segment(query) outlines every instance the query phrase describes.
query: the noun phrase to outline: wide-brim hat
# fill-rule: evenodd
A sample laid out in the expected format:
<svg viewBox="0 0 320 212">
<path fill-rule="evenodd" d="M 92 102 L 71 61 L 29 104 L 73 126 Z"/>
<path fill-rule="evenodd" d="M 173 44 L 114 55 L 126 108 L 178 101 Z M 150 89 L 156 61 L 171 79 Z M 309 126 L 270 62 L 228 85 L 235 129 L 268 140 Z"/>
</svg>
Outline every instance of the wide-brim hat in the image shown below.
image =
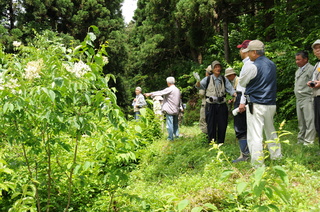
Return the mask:
<svg viewBox="0 0 320 212">
<path fill-rule="evenodd" d="M 236 73 L 233 68 L 227 68 L 225 71 L 225 77 L 230 76 L 228 75 L 236 74 Z"/>
</svg>

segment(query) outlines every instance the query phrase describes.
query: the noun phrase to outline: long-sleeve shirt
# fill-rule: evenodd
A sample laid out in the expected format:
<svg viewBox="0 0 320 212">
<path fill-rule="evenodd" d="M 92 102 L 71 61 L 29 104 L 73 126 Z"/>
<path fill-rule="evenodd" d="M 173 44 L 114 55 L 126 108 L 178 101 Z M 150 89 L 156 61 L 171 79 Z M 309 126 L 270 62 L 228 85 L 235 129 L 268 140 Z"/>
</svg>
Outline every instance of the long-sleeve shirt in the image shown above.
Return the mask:
<svg viewBox="0 0 320 212">
<path fill-rule="evenodd" d="M 314 69 L 312 81 L 320 81 L 320 62 L 317 62 L 315 66 L 314 65 Z M 319 96 L 320 96 L 320 88 L 313 88 L 313 95 L 314 97 Z"/>
<path fill-rule="evenodd" d="M 303 67 L 299 67 L 295 74 L 295 82 L 294 91 L 297 99 L 301 99 L 310 98 L 312 97 L 313 89 L 307 86 L 307 82 L 312 80 L 314 68 L 310 63 L 306 63 Z"/>
<path fill-rule="evenodd" d="M 138 94 L 140 95 L 137 95 L 135 99 L 137 100 L 135 101 L 133 101 L 132 106 L 134 106 L 134 112 L 140 111 L 139 110 L 140 108 L 146 105 L 147 105 L 147 104 L 143 95 L 142 94 Z"/>
<path fill-rule="evenodd" d="M 243 71 L 242 74 L 243 75 L 239 77 L 239 84 L 243 87 L 245 88 L 250 81 L 251 80 L 256 77 L 257 73 L 257 68 L 253 63 L 249 63 Z"/>
<path fill-rule="evenodd" d="M 246 98 L 244 94 L 245 92 L 245 87 L 241 86 L 240 83 L 238 83 L 236 89 L 237 92 L 241 92 L 242 94 L 241 98 L 240 99 L 240 104 L 245 104 L 246 102 Z M 245 71 L 243 71 L 247 68 L 248 64 L 252 64 L 254 62 L 252 61 L 251 61 L 249 57 L 246 57 L 246 58 L 242 60 L 243 64 L 244 64 L 241 69 L 240 73 L 239 78 L 242 77 Z"/>
<path fill-rule="evenodd" d="M 151 96 L 163 96 L 163 100 L 162 111 L 165 111 L 167 114 L 172 115 L 178 115 L 179 113 L 180 102 L 180 98 L 181 94 L 179 89 L 173 84 L 168 87 L 160 91 L 151 92 Z"/>
</svg>

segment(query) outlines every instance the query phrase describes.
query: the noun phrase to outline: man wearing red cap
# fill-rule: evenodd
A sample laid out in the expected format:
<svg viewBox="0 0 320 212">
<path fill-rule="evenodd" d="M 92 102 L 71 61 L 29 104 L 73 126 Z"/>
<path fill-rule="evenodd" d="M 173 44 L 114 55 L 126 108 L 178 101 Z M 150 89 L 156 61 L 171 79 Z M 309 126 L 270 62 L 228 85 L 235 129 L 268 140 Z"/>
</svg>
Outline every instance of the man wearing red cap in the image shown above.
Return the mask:
<svg viewBox="0 0 320 212">
<path fill-rule="evenodd" d="M 240 157 L 232 161 L 234 163 L 242 161 L 247 161 L 250 155 L 250 154 L 247 143 L 247 125 L 245 109 L 246 99 L 244 94 L 245 90 L 244 86 L 243 88 L 238 82 L 236 89 L 237 95 L 236 99 L 234 103 L 234 108 L 239 108 L 239 112 L 234 117 L 234 129 L 239 143 L 240 151 Z M 240 72 L 240 78 L 243 74 L 244 70 L 248 64 L 253 63 L 250 60 L 247 52 L 242 52 L 242 50 L 247 48 L 249 43 L 252 40 L 244 40 L 241 44 L 236 47 L 240 49 L 239 51 L 243 64 L 243 66 Z"/>
</svg>

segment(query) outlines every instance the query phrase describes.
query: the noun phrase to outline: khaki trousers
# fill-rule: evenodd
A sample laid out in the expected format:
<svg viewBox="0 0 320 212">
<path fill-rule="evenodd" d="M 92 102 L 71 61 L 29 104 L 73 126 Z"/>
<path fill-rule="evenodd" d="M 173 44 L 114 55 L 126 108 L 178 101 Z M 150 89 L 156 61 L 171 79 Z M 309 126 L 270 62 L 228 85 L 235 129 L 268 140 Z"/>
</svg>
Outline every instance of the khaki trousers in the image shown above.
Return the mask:
<svg viewBox="0 0 320 212">
<path fill-rule="evenodd" d="M 253 114 L 250 113 L 249 109 L 246 110 L 247 118 L 247 141 L 249 149 L 251 156 L 251 161 L 252 165 L 256 167 L 264 164 L 263 139 L 263 131 L 268 141 L 274 140 L 277 138 L 277 134 L 275 133 L 274 122 L 273 118 L 275 114 L 276 110 L 276 105 L 263 105 L 253 103 Z M 271 159 L 281 158 L 281 144 L 277 142 L 269 142 L 267 144 Z"/>
<path fill-rule="evenodd" d="M 307 98 L 297 99 L 296 104 L 297 115 L 298 121 L 298 126 L 299 130 L 298 137 L 298 142 L 307 145 L 309 144 L 313 144 L 315 139 L 316 133 L 315 129 L 314 110 L 313 100 L 311 96 L 310 98 Z"/>
</svg>

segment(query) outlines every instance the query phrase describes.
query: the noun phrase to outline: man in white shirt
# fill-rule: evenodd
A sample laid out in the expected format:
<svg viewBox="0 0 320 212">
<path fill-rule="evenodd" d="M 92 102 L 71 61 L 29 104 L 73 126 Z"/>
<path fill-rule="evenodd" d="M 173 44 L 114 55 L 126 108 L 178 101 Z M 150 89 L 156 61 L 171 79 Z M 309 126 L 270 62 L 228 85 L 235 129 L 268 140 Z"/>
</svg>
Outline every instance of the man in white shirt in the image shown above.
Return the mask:
<svg viewBox="0 0 320 212">
<path fill-rule="evenodd" d="M 247 122 L 245 110 L 246 100 L 244 93 L 246 88 L 242 87 L 239 83 L 237 83 L 236 88 L 237 95 L 236 99 L 234 103 L 234 108 L 239 108 L 239 112 L 238 113 L 234 118 L 234 127 L 237 139 L 238 139 L 240 150 L 240 156 L 236 159 L 231 162 L 236 163 L 242 161 L 247 161 L 249 158 L 250 154 L 249 149 L 247 143 Z M 248 53 L 249 52 L 245 52 L 241 51 L 245 49 L 249 46 L 248 45 L 251 40 L 244 40 L 243 43 L 237 46 L 237 48 L 241 49 L 239 51 L 243 64 L 244 64 L 240 72 L 240 77 L 242 76 L 245 69 L 246 69 L 247 65 L 253 63 L 249 58 Z"/>
<path fill-rule="evenodd" d="M 264 55 L 264 44 L 258 40 L 251 41 L 246 49 L 242 50 L 242 52 L 248 52 L 248 55 L 253 64 L 248 64 L 241 76 L 239 78 L 239 84 L 246 88 L 245 93 L 247 99 L 249 111 L 247 109 L 247 141 L 251 157 L 251 162 L 254 167 L 258 167 L 264 165 L 263 138 L 263 132 L 264 132 L 267 140 L 271 142 L 267 143 L 271 159 L 276 159 L 281 158 L 281 147 L 280 143 L 276 141 L 277 135 L 275 131 L 273 118 L 276 111 L 276 94 L 277 90 L 276 79 L 276 65 Z"/>
</svg>

